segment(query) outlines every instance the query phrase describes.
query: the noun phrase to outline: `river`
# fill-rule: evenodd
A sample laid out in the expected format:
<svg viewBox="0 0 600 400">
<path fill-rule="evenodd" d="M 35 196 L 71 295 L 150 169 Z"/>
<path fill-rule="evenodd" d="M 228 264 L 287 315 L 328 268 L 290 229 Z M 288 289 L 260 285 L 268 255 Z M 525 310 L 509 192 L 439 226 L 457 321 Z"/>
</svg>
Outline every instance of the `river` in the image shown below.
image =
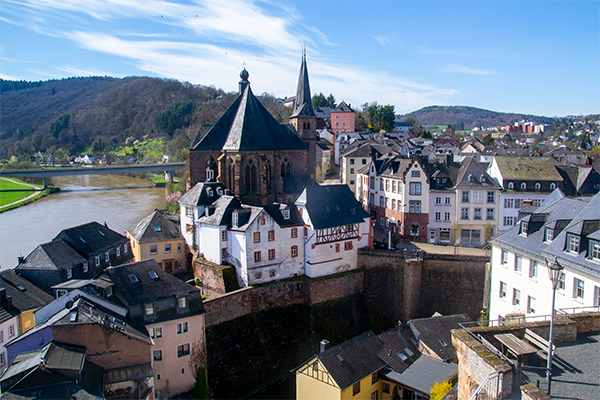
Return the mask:
<svg viewBox="0 0 600 400">
<path fill-rule="evenodd" d="M 119 175 L 82 175 L 57 177 L 52 178 L 53 184 L 60 187 L 62 191 L 48 196 L 31 204 L 0 214 L 0 265 L 2 269 L 13 268 L 18 264 L 18 255 L 26 256 L 40 244 L 51 241 L 61 230 L 93 221 L 106 225 L 113 230 L 123 234 L 126 229 L 130 229 L 157 208 L 166 208 L 166 189 L 153 187 L 132 189 L 136 187 L 151 186 L 151 183 L 145 180 Z"/>
</svg>

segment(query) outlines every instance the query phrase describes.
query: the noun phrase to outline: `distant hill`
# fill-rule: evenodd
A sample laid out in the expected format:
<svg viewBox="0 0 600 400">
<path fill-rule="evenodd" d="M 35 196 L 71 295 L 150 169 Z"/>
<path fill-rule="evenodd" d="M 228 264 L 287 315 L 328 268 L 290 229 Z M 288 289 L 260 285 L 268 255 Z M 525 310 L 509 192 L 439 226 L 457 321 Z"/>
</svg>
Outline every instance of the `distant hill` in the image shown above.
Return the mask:
<svg viewBox="0 0 600 400">
<path fill-rule="evenodd" d="M 502 126 L 523 120 L 528 120 L 539 123 L 552 124 L 555 118 L 523 114 L 496 112 L 473 107 L 463 106 L 428 106 L 416 111 L 404 115 L 404 117 L 413 116 L 417 117 L 419 124 L 424 125 L 444 125 L 453 124 L 463 122 L 466 127 L 493 127 Z"/>
<path fill-rule="evenodd" d="M 177 154 L 181 148 L 188 148 L 201 124 L 214 124 L 235 99 L 237 95 L 213 87 L 199 86 L 172 80 L 144 77 L 113 78 L 109 77 L 87 77 L 35 82 L 0 80 L 0 103 L 2 107 L 0 126 L 0 159 L 34 153 L 38 151 L 53 153 L 60 148 L 73 155 L 89 149 L 96 153 L 104 153 L 113 148 L 124 145 L 128 138 L 141 139 L 146 135 L 151 138 L 164 138 L 171 155 Z M 287 121 L 292 110 L 277 103 L 274 97 L 265 94 L 259 97 L 263 103 L 280 122 Z"/>
</svg>

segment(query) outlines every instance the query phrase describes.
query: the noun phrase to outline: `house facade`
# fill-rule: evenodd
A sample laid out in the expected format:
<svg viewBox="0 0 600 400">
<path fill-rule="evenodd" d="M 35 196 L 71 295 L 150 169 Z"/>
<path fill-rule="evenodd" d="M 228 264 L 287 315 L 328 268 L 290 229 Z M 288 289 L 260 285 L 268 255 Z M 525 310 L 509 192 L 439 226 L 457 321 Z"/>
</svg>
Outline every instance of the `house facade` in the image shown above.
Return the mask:
<svg viewBox="0 0 600 400">
<path fill-rule="evenodd" d="M 304 242 L 305 274 L 312 278 L 333 274 L 357 268 L 357 249 L 364 247 L 372 247 L 371 217 L 362 208 L 346 185 L 313 185 L 306 188 L 296 202 L 299 213 L 304 223 L 303 238 Z"/>
<path fill-rule="evenodd" d="M 509 229 L 516 224 L 519 210 L 523 206 L 523 202 L 539 207 L 555 188 L 564 189 L 564 181 L 549 157 L 514 157 L 504 156 L 493 158 L 487 170 L 490 176 L 496 180 L 502 187 L 502 191 L 500 195 L 500 201 L 498 226 L 500 231 Z"/>
<path fill-rule="evenodd" d="M 229 264 L 235 266 L 239 286 L 241 287 L 283 279 L 304 274 L 304 253 L 303 222 L 295 205 L 276 203 L 262 207 L 243 205 L 235 198 L 224 194 L 208 209 L 206 215 L 198 220 L 198 235 L 201 244 L 199 248 L 205 259 L 216 264 Z"/>
<path fill-rule="evenodd" d="M 184 238 L 180 231 L 180 223 L 178 218 L 168 215 L 166 210 L 155 210 L 153 213 L 143 219 L 134 227 L 126 231 L 126 235 L 130 239 L 131 249 L 134 256 L 134 262 L 150 258 L 155 259 L 159 265 L 165 272 L 173 274 L 184 272 L 188 270 L 186 253 L 188 253 Z"/>
<path fill-rule="evenodd" d="M 557 188 L 540 207 L 529 207 L 523 210 L 516 225 L 495 238 L 492 242 L 490 301 L 489 319 L 510 319 L 549 314 L 552 295 L 552 285 L 548 272 L 549 267 L 556 263 L 564 268 L 558 283 L 556 293 L 556 309 L 587 307 L 600 305 L 600 195 L 595 195 L 588 201 L 566 198 Z"/>
<path fill-rule="evenodd" d="M 355 132 L 355 112 L 343 101 L 331 111 L 331 129 L 335 135 L 334 140 L 340 132 Z"/>
</svg>

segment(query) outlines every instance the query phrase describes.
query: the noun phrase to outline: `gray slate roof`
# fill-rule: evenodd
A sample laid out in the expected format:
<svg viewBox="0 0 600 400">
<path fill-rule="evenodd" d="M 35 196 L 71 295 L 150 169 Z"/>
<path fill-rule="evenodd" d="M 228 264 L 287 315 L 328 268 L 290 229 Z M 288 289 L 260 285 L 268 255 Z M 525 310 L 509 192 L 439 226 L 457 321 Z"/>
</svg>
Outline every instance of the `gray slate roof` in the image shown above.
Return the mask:
<svg viewBox="0 0 600 400">
<path fill-rule="evenodd" d="M 5 288 L 6 294 L 11 296 L 12 300 L 12 306 L 20 312 L 23 312 L 37 309 L 46 305 L 54 300 L 53 296 L 52 296 L 24 278 L 20 276 L 12 269 L 0 272 L 0 287 Z"/>
<path fill-rule="evenodd" d="M 66 229 L 60 232 L 53 240 L 62 239 L 86 259 L 101 252 L 108 250 L 129 242 L 126 237 L 110 229 L 106 225 L 102 225 L 96 222 L 89 223 Z"/>
<path fill-rule="evenodd" d="M 224 194 L 227 188 L 222 183 L 216 182 L 200 182 L 195 185 L 178 200 L 179 204 L 190 206 L 205 206 L 211 204 L 219 197 L 220 197 L 219 190 Z"/>
<path fill-rule="evenodd" d="M 346 101 L 343 101 L 335 107 L 331 112 L 355 112 L 344 102 Z"/>
<path fill-rule="evenodd" d="M 155 210 L 154 212 L 140 221 L 134 228 L 129 231 L 132 236 L 140 243 L 167 241 L 178 240 L 183 238 L 180 229 L 180 225 L 177 217 L 169 216 L 166 210 Z"/>
<path fill-rule="evenodd" d="M 305 54 L 303 54 L 298 83 L 294 109 L 291 117 L 304 116 L 315 116 L 315 114 L 312 105 L 312 98 L 310 90 L 309 80 Z"/>
<path fill-rule="evenodd" d="M 494 189 L 502 189 L 502 187 L 492 178 L 488 174 L 482 164 L 478 162 L 475 158 L 468 156 L 470 157 L 465 157 L 458 172 L 455 185 L 456 188 L 471 188 Z"/>
<path fill-rule="evenodd" d="M 224 150 L 233 151 L 256 151 L 279 150 L 306 150 L 306 146 L 294 132 L 286 126 L 279 124 L 253 94 L 249 84 L 243 92 L 217 122 L 198 142 L 191 150 L 196 151 Z"/>
<path fill-rule="evenodd" d="M 55 240 L 51 242 L 42 244 L 37 247 L 25 258 L 24 262 L 16 267 L 17 272 L 22 269 L 43 270 L 62 270 L 71 268 L 80 264 L 86 260 L 83 256 L 74 250 L 71 246 L 61 239 Z"/>
<path fill-rule="evenodd" d="M 370 215 L 362 209 L 361 205 L 356 199 L 347 185 L 314 185 L 306 187 L 296 202 L 296 205 L 305 207 L 308 213 L 314 229 L 323 229 L 365 222 L 365 219 L 370 218 Z"/>
<path fill-rule="evenodd" d="M 457 314 L 459 315 L 441 316 L 428 318 L 408 320 L 408 324 L 416 338 L 424 344 L 436 354 L 440 358 L 445 361 L 456 358 L 456 350 L 452 344 L 451 335 L 451 329 L 460 329 L 459 323 L 472 321 L 466 314 Z"/>
</svg>

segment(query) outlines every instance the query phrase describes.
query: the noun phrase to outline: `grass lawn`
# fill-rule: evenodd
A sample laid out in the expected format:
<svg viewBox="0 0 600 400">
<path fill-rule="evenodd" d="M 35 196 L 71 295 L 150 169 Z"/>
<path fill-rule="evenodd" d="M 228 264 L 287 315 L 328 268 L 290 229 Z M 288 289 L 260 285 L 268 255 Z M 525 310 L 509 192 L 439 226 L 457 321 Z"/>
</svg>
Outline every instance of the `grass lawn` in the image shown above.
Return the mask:
<svg viewBox="0 0 600 400">
<path fill-rule="evenodd" d="M 28 191 L 24 191 L 22 192 L 0 192 L 0 209 L 6 205 L 25 198 L 34 192 Z M 0 189 L 15 189 L 32 188 L 25 184 L 15 183 L 8 180 L 4 178 L 0 178 Z M 37 196 L 39 196 L 44 192 L 40 191 Z M 17 181 L 16 179 L 12 178 L 10 179 Z"/>
</svg>

